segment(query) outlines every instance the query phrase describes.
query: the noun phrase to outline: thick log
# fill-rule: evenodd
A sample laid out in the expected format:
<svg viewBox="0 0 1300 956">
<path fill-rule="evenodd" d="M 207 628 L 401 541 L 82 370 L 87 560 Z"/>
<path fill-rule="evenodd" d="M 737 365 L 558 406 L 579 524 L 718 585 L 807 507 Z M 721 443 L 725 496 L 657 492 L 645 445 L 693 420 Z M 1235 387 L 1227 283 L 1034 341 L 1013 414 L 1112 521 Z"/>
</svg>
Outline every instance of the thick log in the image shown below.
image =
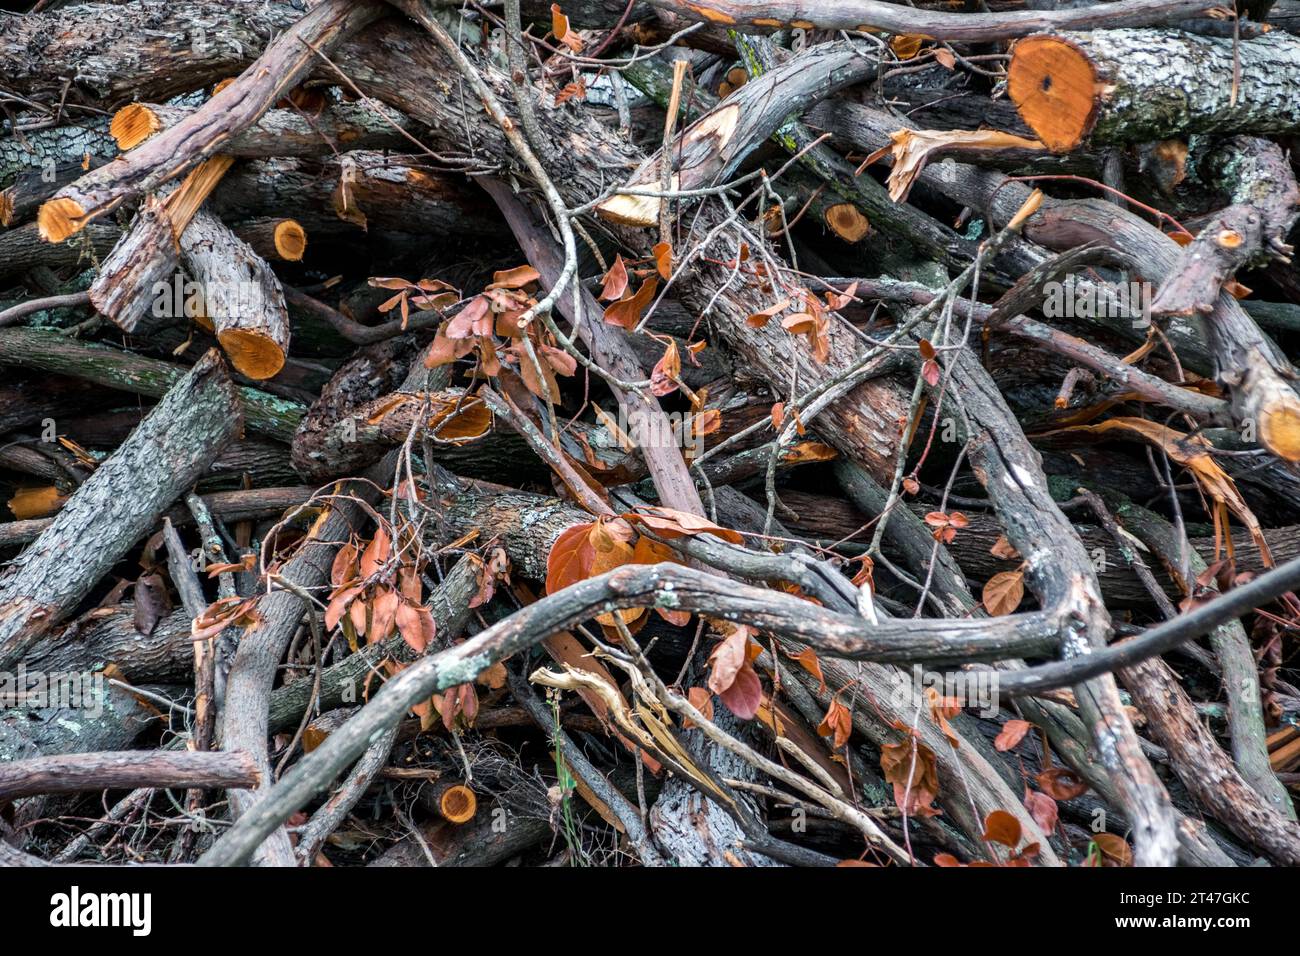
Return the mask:
<svg viewBox="0 0 1300 956">
<path fill-rule="evenodd" d="M 0 192 L 0 226 L 11 227 L 34 218 L 42 204 L 61 188 L 75 181 L 89 168 L 96 168 L 108 160 L 101 157 L 92 157 L 88 166 L 79 161 L 54 167 L 19 172 L 10 185 Z"/>
<path fill-rule="evenodd" d="M 181 251 L 189 272 L 201 288 L 204 304 L 204 316 L 214 327 L 218 341 L 235 369 L 250 379 L 261 380 L 273 377 L 284 367 L 290 344 L 290 324 L 285 298 L 278 279 L 265 260 L 210 212 L 199 211 L 181 236 Z"/>
<path fill-rule="evenodd" d="M 170 281 L 178 266 L 178 253 L 194 216 L 233 162 L 231 157 L 223 155 L 213 157 L 196 166 L 178 188 L 167 187 L 163 194 L 147 196 L 137 216 L 102 265 L 90 288 L 90 298 L 95 307 L 126 332 L 149 332 L 167 324 L 177 324 L 182 317 L 204 318 L 196 301 L 191 312 L 187 312 L 190 296 L 173 295 Z M 207 266 L 206 256 L 199 255 L 201 265 Z"/>
<path fill-rule="evenodd" d="M 101 671 L 110 664 L 116 665 L 133 684 L 159 683 L 183 683 L 192 671 L 193 656 L 190 637 L 191 616 L 181 608 L 165 616 L 146 635 L 137 630 L 133 603 L 95 609 L 32 648 L 23 660 L 28 670 L 46 672 Z"/>
<path fill-rule="evenodd" d="M 0 330 L 0 365 L 18 365 L 76 377 L 115 389 L 155 397 L 161 397 L 188 372 L 184 367 L 134 354 L 96 343 L 82 342 L 54 332 L 29 329 L 12 328 Z M 249 429 L 286 442 L 291 440 L 305 409 L 296 402 L 280 398 L 254 388 L 241 386 L 237 391 L 244 418 Z"/>
<path fill-rule="evenodd" d="M 109 223 L 93 223 L 73 241 L 56 244 L 41 241 L 37 223 L 28 223 L 13 229 L 0 231 L 0 279 L 7 279 L 41 266 L 56 268 L 79 265 L 84 268 L 92 267 L 92 258 L 106 256 L 117 242 L 121 231 L 117 226 Z"/>
<path fill-rule="evenodd" d="M 0 577 L 0 668 L 17 662 L 33 644 L 75 609 L 76 605 L 169 504 L 198 477 L 243 423 L 239 400 L 219 355 L 211 352 L 179 381 L 122 446 L 75 492 L 52 523 Z"/>
<path fill-rule="evenodd" d="M 95 695 L 88 705 L 83 696 L 82 706 L 19 706 L 0 711 L 0 764 L 42 755 L 129 749 L 146 729 L 157 726 L 157 710 L 125 690 L 105 683 L 96 688 L 92 680 L 89 693 Z"/>
<path fill-rule="evenodd" d="M 191 115 L 154 136 L 115 162 L 92 172 L 62 190 L 42 207 L 38 219 L 42 238 L 58 242 L 77 232 L 93 219 L 106 214 L 127 199 L 156 189 L 200 162 L 221 152 L 224 144 L 236 134 L 254 123 L 317 64 L 317 52 L 328 52 L 343 39 L 380 17 L 387 8 L 374 0 L 324 0 L 282 34 L 265 51 L 254 66 L 225 87 Z"/>
<path fill-rule="evenodd" d="M 257 122 L 234 134 L 220 149 L 223 154 L 241 158 L 326 156 L 336 151 L 363 149 L 399 149 L 411 147 L 415 128 L 409 120 L 389 108 L 382 111 L 364 103 L 337 103 L 314 115 L 291 109 L 273 109 L 264 114 Z M 180 105 L 133 103 L 119 110 L 112 120 L 112 135 L 122 151 L 133 149 L 155 134 L 189 119 L 200 108 Z"/>
<path fill-rule="evenodd" d="M 465 182 L 456 176 L 424 170 L 425 157 L 357 149 L 329 159 L 277 157 L 245 162 L 232 169 L 211 197 L 206 208 L 232 224 L 254 217 L 292 217 L 312 237 L 358 239 L 378 231 L 393 231 L 426 237 L 445 236 L 452 245 L 468 238 L 499 237 L 503 230 L 478 190 L 466 188 Z M 341 188 L 346 179 L 350 220 L 340 215 Z"/>
<path fill-rule="evenodd" d="M 96 117 L 75 125 L 59 126 L 12 135 L 7 130 L 4 138 L 0 138 L 0 183 L 8 184 L 13 178 L 24 172 L 41 172 L 47 169 L 81 164 L 85 156 L 103 159 L 111 158 L 116 152 L 116 146 L 109 132 L 107 119 Z M 0 26 L 0 37 L 4 32 L 4 28 L 18 18 L 7 18 Z M 6 60 L 6 74 L 11 62 Z"/>
<path fill-rule="evenodd" d="M 114 103 L 136 96 L 159 101 L 239 74 L 271 36 L 292 26 L 303 14 L 288 3 L 263 4 L 257 0 L 241 0 L 217 4 L 204 0 L 145 0 L 139 3 L 121 4 L 111 2 L 78 4 L 73 16 L 66 9 L 32 15 L 0 17 L 0 59 L 5 65 L 6 84 L 55 103 L 69 86 L 78 93 Z M 158 70 L 157 65 L 165 61 L 181 68 Z"/>
<path fill-rule="evenodd" d="M 878 0 L 646 0 L 653 5 L 688 19 L 754 32 L 770 32 L 786 28 L 875 31 L 928 36 L 939 40 L 977 42 L 1019 37 L 1045 30 L 1113 26 L 1141 26 L 1164 23 L 1202 13 L 1206 8 L 1205 0 L 1128 0 L 1079 8 L 973 13 L 907 8 Z"/>
<path fill-rule="evenodd" d="M 419 826 L 419 839 L 412 836 L 394 845 L 368 865 L 379 867 L 487 867 L 500 864 L 542 842 L 554 832 L 546 820 L 518 814 L 503 806 L 500 813 L 482 813 L 471 826 L 457 827 L 440 820 Z M 495 820 L 503 821 L 503 825 L 496 825 Z"/>
<path fill-rule="evenodd" d="M 143 787 L 249 787 L 257 785 L 258 774 L 251 756 L 240 752 L 214 753 L 150 751 L 120 751 L 46 756 L 0 764 L 0 803 L 34 795 Z"/>
<path fill-rule="evenodd" d="M 307 243 L 307 232 L 297 220 L 290 218 L 260 218 L 236 224 L 233 228 L 236 235 L 251 247 L 255 253 L 264 259 L 298 263 L 305 255 Z"/>
<path fill-rule="evenodd" d="M 1277 32 L 1244 42 L 1172 31 L 1112 29 L 1029 37 L 1016 43 L 1008 70 L 1008 93 L 1026 123 L 1051 150 L 1068 151 L 1088 142 L 1099 144 L 1153 141 L 1194 133 L 1226 132 L 1263 134 L 1295 132 L 1300 126 L 1300 38 Z M 1233 78 L 1239 63 L 1239 83 Z"/>
<path fill-rule="evenodd" d="M 91 302 L 100 313 L 105 315 L 126 332 L 147 332 L 169 320 L 176 321 L 165 299 L 159 296 L 159 289 L 168 290 L 177 265 L 176 244 L 173 222 L 162 199 L 151 196 L 146 198 L 134 220 L 102 264 L 90 288 Z"/>
</svg>

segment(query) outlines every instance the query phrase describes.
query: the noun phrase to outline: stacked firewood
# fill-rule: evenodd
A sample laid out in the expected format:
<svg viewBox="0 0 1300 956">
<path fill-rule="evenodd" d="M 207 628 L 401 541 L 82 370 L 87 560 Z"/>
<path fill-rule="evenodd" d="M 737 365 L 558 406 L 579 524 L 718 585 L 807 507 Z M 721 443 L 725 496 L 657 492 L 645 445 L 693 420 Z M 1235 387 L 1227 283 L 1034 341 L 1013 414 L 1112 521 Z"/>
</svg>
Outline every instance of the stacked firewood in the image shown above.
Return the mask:
<svg viewBox="0 0 1300 956">
<path fill-rule="evenodd" d="M 0 23 L 0 490 L 9 510 L 0 524 L 0 862 L 86 861 L 298 865 L 837 865 L 1297 865 L 1300 697 L 1290 666 L 1300 614 L 1300 396 L 1291 357 L 1300 339 L 1300 284 L 1290 236 L 1300 212 L 1291 140 L 1300 130 L 1300 6 L 1259 0 L 1232 8 L 1191 0 L 953 4 L 932 0 L 593 0 L 40 3 Z"/>
</svg>

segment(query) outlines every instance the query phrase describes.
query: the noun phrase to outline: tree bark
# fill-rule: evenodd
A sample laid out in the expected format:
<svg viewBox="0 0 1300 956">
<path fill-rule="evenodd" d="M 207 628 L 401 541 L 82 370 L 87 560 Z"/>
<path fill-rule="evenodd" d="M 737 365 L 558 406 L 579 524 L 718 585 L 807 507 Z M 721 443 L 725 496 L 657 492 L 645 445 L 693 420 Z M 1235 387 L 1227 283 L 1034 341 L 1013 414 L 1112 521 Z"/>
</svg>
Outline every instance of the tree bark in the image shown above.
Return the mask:
<svg viewBox="0 0 1300 956">
<path fill-rule="evenodd" d="M 1103 144 L 1152 141 L 1195 133 L 1288 133 L 1300 128 L 1300 39 L 1281 32 L 1244 41 L 1169 31 L 1122 29 L 1028 37 L 1016 43 L 1008 70 L 1008 93 L 1027 124 L 1051 150 L 1068 151 L 1086 143 Z M 1239 84 L 1234 81 L 1234 63 L 1239 63 Z"/>
<path fill-rule="evenodd" d="M 258 775 L 253 760 L 245 753 L 222 753 L 119 751 L 40 757 L 0 764 L 0 803 L 34 795 L 142 787 L 249 787 L 257 785 Z"/>
<path fill-rule="evenodd" d="M 177 384 L 114 454 L 77 490 L 51 524 L 0 577 L 0 668 L 16 663 L 34 643 L 74 610 L 77 603 L 170 503 L 198 477 L 243 423 L 238 398 L 220 357 L 211 352 Z"/>
</svg>

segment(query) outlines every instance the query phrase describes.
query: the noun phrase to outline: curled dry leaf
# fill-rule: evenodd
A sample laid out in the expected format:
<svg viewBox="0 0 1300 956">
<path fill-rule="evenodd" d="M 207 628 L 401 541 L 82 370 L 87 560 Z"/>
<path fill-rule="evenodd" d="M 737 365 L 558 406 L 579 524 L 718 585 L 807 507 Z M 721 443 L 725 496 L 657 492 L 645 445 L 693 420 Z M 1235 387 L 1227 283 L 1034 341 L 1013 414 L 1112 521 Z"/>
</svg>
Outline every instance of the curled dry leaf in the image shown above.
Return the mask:
<svg viewBox="0 0 1300 956">
<path fill-rule="evenodd" d="M 765 326 L 771 318 L 783 311 L 790 303 L 790 298 L 785 298 L 774 305 L 758 311 L 747 317 L 746 322 L 748 326 L 757 328 Z"/>
<path fill-rule="evenodd" d="M 558 41 L 562 43 L 575 53 L 579 52 L 583 46 L 583 41 L 571 27 L 568 17 L 564 14 L 558 4 L 551 4 L 552 22 L 552 32 Z"/>
<path fill-rule="evenodd" d="M 1056 801 L 1051 797 L 1043 793 L 1031 790 L 1026 786 L 1025 791 L 1024 805 L 1045 835 L 1049 837 L 1055 832 L 1058 822 L 1058 806 Z"/>
<path fill-rule="evenodd" d="M 672 247 L 670 243 L 660 242 L 653 246 L 652 251 L 658 274 L 666 281 L 670 279 L 672 274 Z"/>
<path fill-rule="evenodd" d="M 558 536 L 549 553 L 547 562 L 546 593 L 553 594 L 588 577 L 591 564 L 594 559 L 594 550 L 588 535 L 595 523 L 577 524 L 566 529 Z"/>
<path fill-rule="evenodd" d="M 738 674 L 748 663 L 749 628 L 737 627 L 715 647 L 710 656 L 710 675 L 708 681 L 709 690 L 717 694 L 722 694 L 732 683 Z"/>
<path fill-rule="evenodd" d="M 681 358 L 675 339 L 670 339 L 663 355 L 653 368 L 650 379 L 650 390 L 655 396 L 663 397 L 677 390 L 681 373 Z"/>
<path fill-rule="evenodd" d="M 1007 721 L 995 739 L 994 744 L 995 749 L 1001 752 L 1012 750 L 1021 742 L 1032 726 L 1027 720 L 1013 719 Z"/>
<path fill-rule="evenodd" d="M 941 368 L 935 359 L 926 359 L 922 365 L 922 376 L 927 385 L 933 388 L 937 386 L 941 379 Z"/>
<path fill-rule="evenodd" d="M 229 626 L 248 627 L 260 622 L 260 618 L 256 611 L 257 598 L 241 598 L 236 595 L 215 601 L 197 618 L 191 622 L 191 636 L 196 640 L 204 640 L 214 636 Z"/>
<path fill-rule="evenodd" d="M 599 297 L 601 301 L 613 302 L 622 298 L 627 288 L 629 280 L 628 270 L 622 256 L 618 253 L 613 264 L 605 275 Z"/>
<path fill-rule="evenodd" d="M 782 456 L 783 461 L 791 463 L 812 463 L 832 460 L 838 457 L 837 450 L 827 445 L 817 442 L 807 441 L 798 443 L 785 452 Z"/>
<path fill-rule="evenodd" d="M 1021 556 L 1019 553 L 1009 542 L 1006 535 L 1000 535 L 993 545 L 990 549 L 990 554 L 995 557 L 1004 560 L 1018 560 Z"/>
<path fill-rule="evenodd" d="M 594 577 L 633 562 L 633 549 L 626 536 L 619 533 L 617 526 L 606 519 L 602 518 L 596 521 L 589 532 L 589 539 L 593 552 L 592 562 L 588 570 L 588 577 Z M 647 608 L 629 608 L 596 615 L 596 621 L 607 626 L 614 626 L 617 615 L 626 625 L 635 622 L 645 614 Z"/>
<path fill-rule="evenodd" d="M 1019 820 L 1007 811 L 998 809 L 990 812 L 986 817 L 984 831 L 982 838 L 987 841 L 999 843 L 1011 849 L 1015 849 L 1020 842 L 1022 829 Z"/>
<path fill-rule="evenodd" d="M 667 545 L 644 536 L 639 536 L 633 548 L 631 563 L 649 565 L 665 562 L 681 563 L 677 553 Z M 689 623 L 691 616 L 690 612 L 658 607 L 654 610 L 663 619 L 674 626 L 682 627 Z"/>
<path fill-rule="evenodd" d="M 915 58 L 918 54 L 926 38 L 920 35 L 906 34 L 902 34 L 891 37 L 889 44 L 891 50 L 899 60 L 907 60 Z"/>
<path fill-rule="evenodd" d="M 850 710 L 836 698 L 832 698 L 829 708 L 818 727 L 817 731 L 820 735 L 833 737 L 832 744 L 834 749 L 839 750 L 847 744 L 852 732 L 852 715 Z"/>
<path fill-rule="evenodd" d="M 756 716 L 762 704 L 762 686 L 757 674 L 750 665 L 743 666 L 729 687 L 718 695 L 733 715 L 743 720 L 751 720 Z"/>
<path fill-rule="evenodd" d="M 909 739 L 897 744 L 886 744 L 881 747 L 881 765 L 886 781 L 893 785 L 896 805 L 905 813 L 915 816 L 936 816 L 940 811 L 931 805 L 940 792 L 936 761 L 933 751 L 909 735 Z"/>
<path fill-rule="evenodd" d="M 1035 779 L 1041 789 L 1050 796 L 1059 801 L 1067 801 L 1082 795 L 1089 789 L 1087 784 L 1071 771 L 1065 768 L 1052 768 L 1039 773 Z"/>
<path fill-rule="evenodd" d="M 606 308 L 603 317 L 606 322 L 630 330 L 634 328 L 653 299 L 658 286 L 658 277 L 653 275 L 643 282 L 634 295 L 626 295 Z"/>
<path fill-rule="evenodd" d="M 391 555 L 391 540 L 387 532 L 382 527 L 377 529 L 373 537 L 363 552 L 360 561 L 361 576 L 365 579 L 369 579 L 379 573 L 387 563 Z"/>
<path fill-rule="evenodd" d="M 436 623 L 428 608 L 413 604 L 404 599 L 398 603 L 395 614 L 395 623 L 404 642 L 417 654 L 423 654 L 436 637 Z"/>
<path fill-rule="evenodd" d="M 947 544 L 955 540 L 958 529 L 964 528 L 969 525 L 969 519 L 961 512 L 956 511 L 949 513 L 938 511 L 932 511 L 924 517 L 925 523 L 933 528 L 933 538 Z"/>
<path fill-rule="evenodd" d="M 982 599 L 986 609 L 990 615 L 1001 616 L 1013 613 L 1018 607 L 1024 595 L 1024 572 L 1019 570 L 1000 572 L 989 579 L 983 588 Z"/>
<path fill-rule="evenodd" d="M 687 698 L 690 704 L 708 720 L 712 721 L 714 714 L 712 696 L 707 688 L 695 686 L 688 689 Z M 687 717 L 682 724 L 683 729 L 690 729 L 696 725 Z"/>
<path fill-rule="evenodd" d="M 521 289 L 540 280 L 540 273 L 530 265 L 523 265 L 513 268 L 494 272 L 493 282 L 485 288 L 488 290 L 505 289 Z"/>
<path fill-rule="evenodd" d="M 1105 865 L 1123 867 L 1130 867 L 1134 864 L 1132 851 L 1127 842 L 1120 836 L 1109 833 L 1099 833 L 1093 835 L 1092 840 L 1104 858 Z"/>
<path fill-rule="evenodd" d="M 826 685 L 819 659 L 812 647 L 805 647 L 794 658 L 804 669 L 819 681 L 819 693 L 826 691 Z"/>
</svg>

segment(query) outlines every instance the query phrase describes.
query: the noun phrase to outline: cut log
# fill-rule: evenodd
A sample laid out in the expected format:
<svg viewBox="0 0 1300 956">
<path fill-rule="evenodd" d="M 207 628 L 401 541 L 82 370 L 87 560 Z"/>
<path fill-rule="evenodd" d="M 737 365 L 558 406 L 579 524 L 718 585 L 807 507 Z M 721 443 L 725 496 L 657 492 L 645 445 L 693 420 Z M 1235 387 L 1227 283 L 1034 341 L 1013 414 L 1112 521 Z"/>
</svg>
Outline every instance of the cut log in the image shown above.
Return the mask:
<svg viewBox="0 0 1300 956">
<path fill-rule="evenodd" d="M 89 269 L 94 258 L 108 255 L 120 237 L 121 231 L 117 226 L 109 223 L 93 223 L 74 241 L 52 245 L 41 240 L 37 224 L 29 223 L 13 229 L 0 231 L 0 278 L 6 279 L 40 266 L 55 268 L 78 265 Z"/>
<path fill-rule="evenodd" d="M 289 262 L 300 262 L 305 255 L 308 237 L 305 229 L 297 220 L 290 218 L 262 218 L 236 224 L 233 228 L 235 235 L 249 246 L 261 259 Z"/>
<path fill-rule="evenodd" d="M 103 264 L 90 288 L 90 298 L 95 307 L 126 332 L 146 332 L 165 324 L 174 323 L 184 315 L 183 306 L 167 298 L 178 261 L 178 241 L 203 203 L 233 162 L 229 156 L 216 156 L 200 164 L 165 198 L 147 196 L 137 216 Z"/>
<path fill-rule="evenodd" d="M 290 344 L 290 325 L 287 307 L 279 281 L 266 262 L 217 218 L 206 211 L 200 211 L 181 235 L 181 252 L 190 275 L 199 283 L 204 303 L 204 318 L 211 322 L 219 342 L 235 369 L 250 379 L 261 380 L 273 377 L 283 368 Z"/>
<path fill-rule="evenodd" d="M 325 156 L 337 150 L 410 148 L 415 127 L 408 119 L 390 108 L 381 109 L 364 103 L 336 103 L 317 115 L 311 115 L 292 109 L 273 109 L 264 114 L 257 122 L 232 136 L 221 148 L 222 153 L 240 158 Z M 132 103 L 118 111 L 112 119 L 111 133 L 121 151 L 131 150 L 159 132 L 189 119 L 200 108 L 165 104 Z"/>
<path fill-rule="evenodd" d="M 133 684 L 183 682 L 192 670 L 192 655 L 190 640 L 190 616 L 181 608 L 164 617 L 146 635 L 136 628 L 134 604 L 124 604 L 94 610 L 33 647 L 23 661 L 29 670 L 50 673 L 65 671 L 101 671 L 110 664 L 117 665 Z"/>
<path fill-rule="evenodd" d="M 239 400 L 219 355 L 212 351 L 178 383 L 114 454 L 74 493 L 51 525 L 0 577 L 0 667 L 6 668 L 20 660 L 29 648 L 61 620 L 73 612 L 77 604 L 168 505 L 198 477 L 243 423 Z"/>
<path fill-rule="evenodd" d="M 0 18 L 0 59 L 5 65 L 6 83 L 37 97 L 57 102 L 69 88 L 116 104 L 136 96 L 157 101 L 239 74 L 266 42 L 266 37 L 290 28 L 303 14 L 289 3 L 249 3 L 214 4 L 208 0 L 147 0 L 129 4 L 103 3 L 88 6 L 89 15 L 67 16 L 68 10 Z M 154 71 L 158 62 L 185 63 L 183 68 Z"/>
<path fill-rule="evenodd" d="M 1015 43 L 1008 71 L 1008 93 L 1027 125 L 1051 150 L 1068 151 L 1087 143 L 1106 144 L 1160 140 L 1191 133 L 1289 133 L 1300 129 L 1300 38 L 1277 32 L 1244 42 L 1171 31 L 1118 29 L 1028 37 Z"/>
<path fill-rule="evenodd" d="M 254 123 L 316 65 L 318 52 L 329 52 L 339 41 L 379 18 L 387 8 L 374 0 L 324 0 L 278 37 L 259 59 L 257 65 L 226 86 L 192 115 L 146 140 L 139 148 L 63 189 L 41 208 L 38 221 L 42 238 L 57 243 L 76 233 L 92 220 L 107 213 L 127 199 L 155 189 L 197 163 L 220 152 L 224 144 L 236 134 Z"/>
<path fill-rule="evenodd" d="M 444 237 L 450 245 L 503 233 L 479 191 L 466 188 L 463 178 L 425 170 L 425 157 L 355 149 L 324 160 L 278 157 L 240 163 L 228 174 L 205 207 L 236 227 L 240 221 L 272 215 L 278 218 L 290 217 L 300 224 L 314 240 L 317 236 L 358 241 L 379 231 L 393 231 L 427 238 Z"/>
</svg>

